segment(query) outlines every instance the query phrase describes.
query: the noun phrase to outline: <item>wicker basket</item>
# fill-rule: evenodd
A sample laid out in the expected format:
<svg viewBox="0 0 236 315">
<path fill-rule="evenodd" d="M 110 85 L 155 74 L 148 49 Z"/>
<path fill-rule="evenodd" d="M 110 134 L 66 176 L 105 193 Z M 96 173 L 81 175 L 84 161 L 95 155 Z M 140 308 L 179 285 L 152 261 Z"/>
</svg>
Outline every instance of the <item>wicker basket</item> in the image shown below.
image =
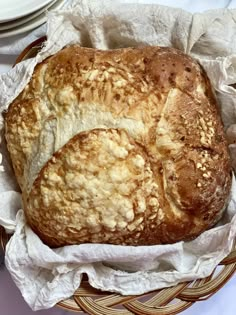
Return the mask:
<svg viewBox="0 0 236 315">
<path fill-rule="evenodd" d="M 91 315 L 129 315 L 133 314 L 144 315 L 169 315 L 178 314 L 189 307 L 196 302 L 208 299 L 220 289 L 232 277 L 236 270 L 236 245 L 228 257 L 225 258 L 213 272 L 209 277 L 199 280 L 181 283 L 173 287 L 155 291 L 153 292 L 137 296 L 123 296 L 95 289 L 90 286 L 86 277 L 84 277 L 79 288 L 75 292 L 73 296 L 69 299 L 59 302 L 58 305 L 64 309 L 79 312 L 85 312 Z M 4 250 L 10 236 L 5 233 L 4 229 L 0 226 L 0 244 Z"/>
<path fill-rule="evenodd" d="M 155 291 L 137 296 L 123 296 L 109 292 L 100 291 L 91 287 L 88 282 L 88 279 L 84 276 L 80 286 L 71 298 L 58 303 L 59 306 L 67 310 L 78 312 L 84 312 L 93 315 L 129 315 L 133 314 L 144 315 L 168 315 L 177 314 L 188 308 L 197 301 L 205 300 L 209 298 L 225 285 L 226 282 L 232 277 L 236 270 L 236 243 L 228 257 L 227 257 L 218 265 L 210 276 L 204 279 L 181 283 L 173 287 Z M 45 36 L 29 45 L 20 55 L 17 59 L 16 63 L 29 58 L 34 57 L 41 47 L 45 40 Z M 5 233 L 4 229 L 0 226 L 0 245 L 4 250 L 10 236 Z"/>
</svg>

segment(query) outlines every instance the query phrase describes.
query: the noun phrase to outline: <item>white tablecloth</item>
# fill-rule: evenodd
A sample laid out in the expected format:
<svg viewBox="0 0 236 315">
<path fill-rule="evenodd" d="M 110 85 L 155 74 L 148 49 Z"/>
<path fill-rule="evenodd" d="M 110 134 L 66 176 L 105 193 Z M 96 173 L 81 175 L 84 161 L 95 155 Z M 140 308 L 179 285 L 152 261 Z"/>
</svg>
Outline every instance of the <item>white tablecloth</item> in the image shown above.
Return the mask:
<svg viewBox="0 0 236 315">
<path fill-rule="evenodd" d="M 183 312 L 182 315 L 231 315 L 236 315 L 236 275 L 234 275 L 232 279 L 216 294 L 207 301 L 199 302 L 195 303 L 192 307 Z M 19 291 L 14 284 L 10 276 L 3 264 L 0 268 L 0 315 L 31 315 L 35 314 L 30 309 L 24 301 Z M 197 1 L 189 0 L 127 0 L 127 2 L 136 2 L 153 3 L 153 2 L 165 5 L 169 5 L 175 7 L 180 7 L 192 12 L 199 12 L 210 9 L 227 7 L 230 8 L 236 8 L 236 0 L 199 0 Z M 17 52 L 7 53 L 7 49 L 3 48 L 12 43 L 21 43 L 27 34 L 6 39 L 0 39 L 0 74 L 10 69 L 17 56 Z M 64 315 L 75 314 L 56 307 L 55 306 L 53 309 L 36 312 L 40 315 Z M 41 28 L 33 32 L 34 39 L 41 36 L 44 29 Z"/>
</svg>

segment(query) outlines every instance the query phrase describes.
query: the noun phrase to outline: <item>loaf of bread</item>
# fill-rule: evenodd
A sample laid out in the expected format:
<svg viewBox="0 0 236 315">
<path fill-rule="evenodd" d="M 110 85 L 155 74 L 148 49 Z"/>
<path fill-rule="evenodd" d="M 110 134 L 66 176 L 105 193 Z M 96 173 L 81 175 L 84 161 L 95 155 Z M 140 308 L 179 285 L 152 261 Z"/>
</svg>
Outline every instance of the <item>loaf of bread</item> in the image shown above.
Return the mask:
<svg viewBox="0 0 236 315">
<path fill-rule="evenodd" d="M 24 209 L 28 223 L 44 242 L 50 246 L 55 247 L 71 244 L 90 243 L 102 243 L 128 245 L 145 245 L 171 243 L 183 240 L 190 240 L 211 227 L 220 219 L 227 204 L 231 183 L 231 167 L 223 127 L 213 92 L 208 77 L 200 65 L 190 57 L 175 49 L 162 47 L 151 47 L 129 48 L 107 51 L 85 48 L 74 45 L 65 48 L 36 67 L 30 82 L 10 106 L 5 118 L 5 134 L 16 177 L 21 188 Z"/>
</svg>

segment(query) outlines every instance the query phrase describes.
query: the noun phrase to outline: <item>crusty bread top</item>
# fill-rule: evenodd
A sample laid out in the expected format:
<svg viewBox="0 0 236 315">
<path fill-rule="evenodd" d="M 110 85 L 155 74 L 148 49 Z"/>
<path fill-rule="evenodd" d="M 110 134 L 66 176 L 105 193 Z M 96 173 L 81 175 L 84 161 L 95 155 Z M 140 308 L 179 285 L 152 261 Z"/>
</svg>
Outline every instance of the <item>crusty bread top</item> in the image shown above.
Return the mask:
<svg viewBox="0 0 236 315">
<path fill-rule="evenodd" d="M 196 61 L 176 49 L 157 47 L 129 48 L 110 51 L 103 51 L 75 46 L 66 48 L 37 66 L 29 84 L 11 105 L 6 116 L 6 138 L 16 175 L 22 190 L 26 214 L 31 225 L 47 243 L 54 245 L 84 242 L 102 242 L 136 244 L 171 242 L 195 236 L 216 222 L 221 214 L 229 194 L 230 182 L 230 163 L 222 124 L 215 99 L 206 74 Z"/>
</svg>

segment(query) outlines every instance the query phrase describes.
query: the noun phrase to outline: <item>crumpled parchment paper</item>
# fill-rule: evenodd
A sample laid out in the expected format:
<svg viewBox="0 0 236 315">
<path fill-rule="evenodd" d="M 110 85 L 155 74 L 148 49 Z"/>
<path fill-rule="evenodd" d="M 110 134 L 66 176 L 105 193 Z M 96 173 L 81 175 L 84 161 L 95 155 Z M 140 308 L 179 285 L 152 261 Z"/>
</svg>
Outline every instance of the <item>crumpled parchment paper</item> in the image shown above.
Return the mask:
<svg viewBox="0 0 236 315">
<path fill-rule="evenodd" d="M 4 140 L 3 117 L 0 121 L 1 134 L 0 199 L 0 224 L 4 226 L 8 232 L 15 232 L 7 246 L 5 262 L 8 269 L 26 301 L 33 310 L 49 308 L 61 300 L 70 297 L 80 285 L 82 273 L 86 273 L 92 286 L 104 290 L 121 293 L 125 295 L 138 294 L 174 285 L 180 282 L 206 277 L 231 250 L 236 234 L 236 183 L 233 175 L 232 194 L 227 210 L 221 222 L 214 228 L 207 231 L 191 242 L 181 242 L 171 245 L 143 246 L 136 247 L 95 244 L 86 244 L 53 249 L 43 244 L 26 223 L 21 204 L 20 194 L 12 171 Z M 103 0 L 98 1 L 76 0 L 65 10 L 48 15 L 47 34 L 48 39 L 42 50 L 35 58 L 22 62 L 9 72 L 0 76 L 0 109 L 2 113 L 22 90 L 30 79 L 35 65 L 68 44 L 77 43 L 83 46 L 95 47 L 101 49 L 111 49 L 121 47 L 144 45 L 153 45 L 170 46 L 180 49 L 198 59 L 207 71 L 218 98 L 223 121 L 229 137 L 233 163 L 236 163 L 236 89 L 232 86 L 236 81 L 236 10 L 216 10 L 194 15 L 185 11 L 157 5 L 125 4 L 121 1 Z"/>
</svg>

